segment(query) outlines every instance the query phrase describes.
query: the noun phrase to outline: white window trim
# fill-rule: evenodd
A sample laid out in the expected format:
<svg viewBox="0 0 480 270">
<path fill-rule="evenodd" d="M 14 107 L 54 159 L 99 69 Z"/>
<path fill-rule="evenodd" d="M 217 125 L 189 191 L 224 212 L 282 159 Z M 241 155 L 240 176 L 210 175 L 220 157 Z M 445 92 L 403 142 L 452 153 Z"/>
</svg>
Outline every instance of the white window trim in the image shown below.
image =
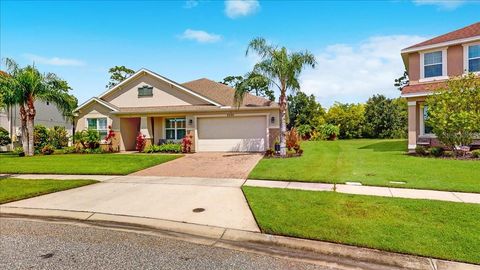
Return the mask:
<svg viewBox="0 0 480 270">
<path fill-rule="evenodd" d="M 441 48 L 425 51 L 420 52 L 420 78 L 419 82 L 425 82 L 439 80 L 444 80 L 449 79 L 447 71 L 448 73 L 447 51 L 448 47 L 443 47 L 445 48 Z M 424 69 L 424 55 L 427 53 L 436 52 L 441 50 L 442 54 L 442 74 L 441 76 L 431 77 L 425 78 Z"/>
<path fill-rule="evenodd" d="M 419 119 L 420 123 L 419 122 L 420 132 L 420 137 L 426 137 L 435 138 L 436 136 L 435 134 L 431 133 L 425 133 L 425 129 L 424 114 L 424 109 L 425 105 L 423 104 L 422 104 L 419 106 L 420 110 L 420 115 Z"/>
<path fill-rule="evenodd" d="M 91 119 L 97 119 L 97 127 L 93 130 L 100 131 L 106 131 L 108 135 L 108 117 L 86 117 L 85 120 L 85 126 L 86 130 L 89 130 L 88 120 Z M 106 126 L 105 130 L 101 129 L 99 129 L 99 123 L 98 119 L 105 119 L 106 121 Z M 100 138 L 100 141 L 103 142 L 104 142 L 104 138 Z"/>
<path fill-rule="evenodd" d="M 165 117 L 164 120 L 164 136 L 163 136 L 165 140 L 177 142 L 181 141 L 183 138 L 178 139 L 177 136 L 177 124 L 175 121 L 175 127 L 173 128 L 167 128 L 167 126 L 166 124 L 168 119 L 174 119 L 181 118 L 185 119 L 185 128 L 179 128 L 181 129 L 185 129 L 185 135 L 187 135 L 187 118 L 185 117 L 180 116 L 176 117 Z M 167 130 L 174 130 L 175 138 L 176 139 L 167 139 Z"/>
<path fill-rule="evenodd" d="M 469 60 L 468 56 L 469 52 L 469 46 L 480 45 L 480 41 L 476 41 L 471 43 L 463 44 L 463 52 L 464 64 L 463 66 L 464 74 L 466 74 L 470 72 L 469 69 Z M 475 74 L 480 75 L 480 71 L 475 71 L 477 72 L 472 72 Z"/>
</svg>

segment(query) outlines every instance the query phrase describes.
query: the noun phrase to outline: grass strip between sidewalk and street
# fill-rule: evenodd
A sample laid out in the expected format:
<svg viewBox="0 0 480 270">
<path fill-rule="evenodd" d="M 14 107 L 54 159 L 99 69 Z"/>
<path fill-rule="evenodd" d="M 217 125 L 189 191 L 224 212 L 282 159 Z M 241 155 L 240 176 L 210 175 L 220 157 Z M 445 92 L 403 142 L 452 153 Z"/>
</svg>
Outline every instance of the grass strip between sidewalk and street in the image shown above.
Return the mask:
<svg viewBox="0 0 480 270">
<path fill-rule="evenodd" d="M 10 178 L 4 178 L 0 180 L 0 204 L 11 202 L 24 199 L 46 194 L 65 190 L 83 186 L 93 184 L 99 182 L 94 180 L 54 180 L 48 179 L 34 180 Z"/>
<path fill-rule="evenodd" d="M 167 154 L 163 155 L 158 154 L 69 154 L 47 155 L 40 155 L 29 157 L 21 157 L 11 154 L 0 154 L 0 173 L 9 174 L 84 174 L 89 175 L 93 174 L 100 175 L 125 175 L 163 163 L 182 157 L 182 155 Z"/>
<path fill-rule="evenodd" d="M 261 229 L 265 233 L 325 241 L 378 249 L 388 251 L 480 264 L 480 205 L 474 204 L 370 196 L 341 194 L 332 192 L 306 191 L 252 187 L 244 186 L 243 190 L 255 217 Z"/>
</svg>

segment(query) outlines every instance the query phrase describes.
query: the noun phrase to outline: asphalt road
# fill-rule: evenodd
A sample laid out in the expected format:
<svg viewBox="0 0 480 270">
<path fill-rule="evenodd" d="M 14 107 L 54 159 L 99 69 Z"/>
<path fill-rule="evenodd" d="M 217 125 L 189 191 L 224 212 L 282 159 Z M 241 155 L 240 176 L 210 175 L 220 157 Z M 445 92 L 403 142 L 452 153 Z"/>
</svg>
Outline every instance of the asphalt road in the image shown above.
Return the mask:
<svg viewBox="0 0 480 270">
<path fill-rule="evenodd" d="M 280 258 L 202 245 L 159 236 L 126 231 L 113 230 L 82 225 L 66 224 L 28 220 L 1 218 L 0 223 L 0 269 L 212 269 L 327 269 L 317 265 Z"/>
</svg>

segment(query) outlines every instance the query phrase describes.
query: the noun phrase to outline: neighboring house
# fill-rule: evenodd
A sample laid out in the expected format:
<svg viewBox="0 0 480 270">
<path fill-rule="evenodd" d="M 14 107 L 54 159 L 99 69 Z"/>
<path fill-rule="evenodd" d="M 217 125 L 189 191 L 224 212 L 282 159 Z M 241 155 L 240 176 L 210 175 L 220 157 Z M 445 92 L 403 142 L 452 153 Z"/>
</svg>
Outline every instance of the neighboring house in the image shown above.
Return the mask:
<svg viewBox="0 0 480 270">
<path fill-rule="evenodd" d="M 64 117 L 62 113 L 54 104 L 46 102 L 39 101 L 35 101 L 34 105 L 36 110 L 35 125 L 43 125 L 50 128 L 56 126 L 61 126 L 65 127 L 69 134 L 69 135 L 73 135 L 73 127 L 72 122 Z M 21 121 L 19 107 L 17 106 L 13 106 L 6 109 L 0 109 L 0 126 L 6 129 L 9 133 L 11 137 L 13 142 L 20 141 L 21 131 Z M 5 151 L 11 149 L 12 146 L 4 147 L 0 147 L 0 151 Z"/>
<path fill-rule="evenodd" d="M 436 145 L 438 142 L 430 127 L 425 124 L 428 108 L 424 106 L 424 102 L 427 96 L 432 94 L 435 89 L 445 86 L 445 81 L 451 77 L 458 76 L 471 72 L 480 74 L 480 22 L 468 26 L 463 28 L 428 40 L 401 50 L 402 58 L 409 76 L 410 84 L 402 89 L 402 97 L 406 98 L 408 102 L 408 147 L 409 151 L 413 151 L 417 145 Z"/>
<path fill-rule="evenodd" d="M 122 151 L 128 151 L 135 150 L 137 136 L 139 132 L 145 136 L 148 144 L 157 144 L 167 141 L 173 141 L 180 142 L 187 134 L 192 136 L 193 142 L 192 150 L 197 152 L 204 151 L 264 151 L 272 145 L 279 132 L 279 108 L 278 104 L 263 98 L 248 94 L 239 108 L 234 105 L 233 99 L 235 90 L 223 84 L 206 79 L 200 79 L 180 84 L 146 69 L 141 69 L 127 79 L 98 96 L 90 99 L 75 109 L 77 130 L 90 129 L 97 130 L 102 137 L 107 134 L 108 125 L 112 127 L 116 134 L 114 147 Z"/>
</svg>

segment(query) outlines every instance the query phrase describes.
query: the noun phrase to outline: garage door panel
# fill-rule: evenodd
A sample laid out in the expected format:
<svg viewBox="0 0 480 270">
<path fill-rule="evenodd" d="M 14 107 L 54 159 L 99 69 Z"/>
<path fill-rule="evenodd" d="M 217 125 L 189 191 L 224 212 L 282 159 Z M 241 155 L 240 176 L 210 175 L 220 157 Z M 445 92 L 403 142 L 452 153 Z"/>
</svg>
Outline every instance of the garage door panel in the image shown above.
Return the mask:
<svg viewBox="0 0 480 270">
<path fill-rule="evenodd" d="M 229 118 L 225 117 L 221 118 L 217 117 L 213 118 L 199 118 L 197 127 L 198 131 L 198 151 L 233 151 L 237 152 L 250 151 L 264 151 L 266 142 L 266 120 L 265 116 L 257 116 L 253 117 L 237 117 Z"/>
</svg>

